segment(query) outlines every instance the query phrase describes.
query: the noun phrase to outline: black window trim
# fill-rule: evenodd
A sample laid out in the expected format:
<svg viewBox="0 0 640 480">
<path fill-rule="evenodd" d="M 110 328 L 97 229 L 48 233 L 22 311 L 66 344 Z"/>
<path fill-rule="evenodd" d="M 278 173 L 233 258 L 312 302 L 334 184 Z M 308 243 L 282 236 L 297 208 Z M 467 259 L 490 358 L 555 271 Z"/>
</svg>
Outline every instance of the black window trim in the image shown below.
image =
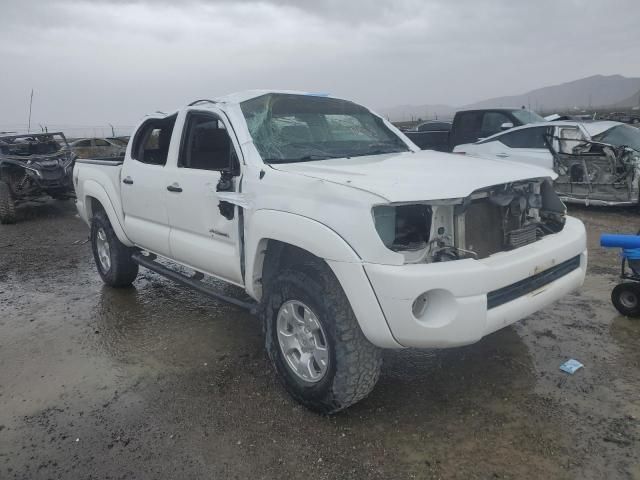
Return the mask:
<svg viewBox="0 0 640 480">
<path fill-rule="evenodd" d="M 179 114 L 175 113 L 174 114 L 159 118 L 157 117 L 147 119 L 139 126 L 134 136 L 131 140 L 131 153 L 130 155 L 131 159 L 136 161 L 145 165 L 163 168 L 167 165 L 168 157 L 163 164 L 159 164 L 147 162 L 140 160 L 140 151 L 146 143 L 153 129 L 154 128 L 148 129 L 148 124 L 161 124 L 168 121 L 173 121 L 173 125 L 174 129 Z"/>
<path fill-rule="evenodd" d="M 230 122 L 224 120 L 221 115 L 214 111 L 199 109 L 189 109 L 186 113 L 182 128 L 181 137 L 176 167 L 181 169 L 207 171 L 214 172 L 230 172 L 233 176 L 238 176 L 241 170 L 240 163 L 240 158 L 238 151 L 231 135 Z M 184 166 L 182 161 L 184 157 L 184 149 L 186 148 L 187 136 L 190 132 L 190 123 L 193 116 L 200 115 L 209 116 L 223 124 L 235 153 L 236 165 L 230 165 L 228 169 L 219 170 L 215 169 L 198 169 Z M 229 119 L 224 115 L 227 120 Z"/>
</svg>

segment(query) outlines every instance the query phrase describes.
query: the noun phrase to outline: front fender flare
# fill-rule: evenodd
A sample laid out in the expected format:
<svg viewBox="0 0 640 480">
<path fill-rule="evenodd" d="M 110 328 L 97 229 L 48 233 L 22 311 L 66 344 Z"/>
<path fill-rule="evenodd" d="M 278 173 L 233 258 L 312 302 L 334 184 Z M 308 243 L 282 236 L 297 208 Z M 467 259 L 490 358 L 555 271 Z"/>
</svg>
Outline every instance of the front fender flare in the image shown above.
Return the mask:
<svg viewBox="0 0 640 480">
<path fill-rule="evenodd" d="M 361 258 L 345 239 L 324 224 L 305 216 L 274 210 L 257 210 L 248 220 L 245 236 L 245 251 L 246 267 L 245 278 L 246 290 L 253 298 L 260 299 L 262 295 L 260 282 L 265 251 L 268 240 L 277 240 L 302 249 L 326 261 L 338 280 L 350 303 L 352 309 L 364 334 L 370 342 L 377 346 L 385 348 L 401 348 L 400 344 L 394 339 L 372 287 L 364 270 Z"/>
</svg>

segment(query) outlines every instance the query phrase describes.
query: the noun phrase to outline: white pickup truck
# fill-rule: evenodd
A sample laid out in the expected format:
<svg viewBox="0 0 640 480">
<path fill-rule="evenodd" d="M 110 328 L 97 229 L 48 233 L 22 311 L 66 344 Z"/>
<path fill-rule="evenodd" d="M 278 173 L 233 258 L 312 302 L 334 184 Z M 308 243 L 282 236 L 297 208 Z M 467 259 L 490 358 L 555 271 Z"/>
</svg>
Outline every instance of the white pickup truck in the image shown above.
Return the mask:
<svg viewBox="0 0 640 480">
<path fill-rule="evenodd" d="M 587 260 L 585 229 L 581 221 L 565 215 L 565 208 L 554 192 L 549 169 L 420 150 L 386 120 L 355 103 L 331 97 L 293 92 L 250 91 L 212 100 L 199 100 L 174 113 L 145 116 L 130 141 L 123 161 L 77 160 L 73 175 L 79 214 L 91 227 L 91 241 L 98 272 L 106 284 L 119 288 L 133 283 L 141 265 L 206 294 L 248 308 L 259 314 L 264 324 L 266 349 L 289 394 L 309 408 L 329 414 L 363 399 L 378 381 L 383 349 L 411 347 L 441 348 L 469 344 L 546 306 L 583 284 Z M 211 288 L 208 276 L 242 287 L 250 298 L 240 301 Z"/>
</svg>

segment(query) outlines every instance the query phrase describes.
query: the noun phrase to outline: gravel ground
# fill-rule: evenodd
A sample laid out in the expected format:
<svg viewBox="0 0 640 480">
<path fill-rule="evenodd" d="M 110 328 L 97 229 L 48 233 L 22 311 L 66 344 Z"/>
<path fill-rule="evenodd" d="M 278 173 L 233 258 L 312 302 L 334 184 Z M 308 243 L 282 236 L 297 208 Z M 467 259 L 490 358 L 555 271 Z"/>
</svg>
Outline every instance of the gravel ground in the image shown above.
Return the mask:
<svg viewBox="0 0 640 480">
<path fill-rule="evenodd" d="M 369 398 L 335 417 L 324 417 L 308 412 L 290 400 L 277 381 L 262 348 L 263 340 L 257 319 L 233 307 L 213 302 L 144 270 L 132 289 L 114 290 L 103 286 L 96 272 L 87 239 L 88 230 L 69 203 L 55 202 L 21 210 L 19 224 L 0 227 L 0 479 L 116 479 L 285 478 L 342 479 L 443 478 L 478 479 L 511 478 L 640 479 L 640 323 L 617 315 L 608 298 L 619 274 L 617 253 L 596 246 L 601 231 L 635 232 L 639 218 L 634 210 L 572 209 L 588 226 L 591 260 L 584 289 L 511 327 L 502 330 L 471 346 L 439 351 L 387 351 L 380 382 Z M 586 367 L 571 377 L 557 369 L 568 357 L 580 360 Z"/>
</svg>

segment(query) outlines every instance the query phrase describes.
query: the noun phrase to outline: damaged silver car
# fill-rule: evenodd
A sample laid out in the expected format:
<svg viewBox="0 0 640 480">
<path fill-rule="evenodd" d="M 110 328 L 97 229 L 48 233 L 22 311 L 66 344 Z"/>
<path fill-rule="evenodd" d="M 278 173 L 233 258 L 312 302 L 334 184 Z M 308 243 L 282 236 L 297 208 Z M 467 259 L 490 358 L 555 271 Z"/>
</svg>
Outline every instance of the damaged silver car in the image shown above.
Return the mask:
<svg viewBox="0 0 640 480">
<path fill-rule="evenodd" d="M 555 189 L 563 201 L 588 205 L 638 205 L 640 201 L 640 129 L 617 122 L 605 121 L 584 122 L 565 121 L 549 123 L 537 123 L 515 128 L 472 144 L 460 145 L 453 152 L 489 158 L 495 158 L 543 166 L 554 170 L 557 175 Z"/>
</svg>

